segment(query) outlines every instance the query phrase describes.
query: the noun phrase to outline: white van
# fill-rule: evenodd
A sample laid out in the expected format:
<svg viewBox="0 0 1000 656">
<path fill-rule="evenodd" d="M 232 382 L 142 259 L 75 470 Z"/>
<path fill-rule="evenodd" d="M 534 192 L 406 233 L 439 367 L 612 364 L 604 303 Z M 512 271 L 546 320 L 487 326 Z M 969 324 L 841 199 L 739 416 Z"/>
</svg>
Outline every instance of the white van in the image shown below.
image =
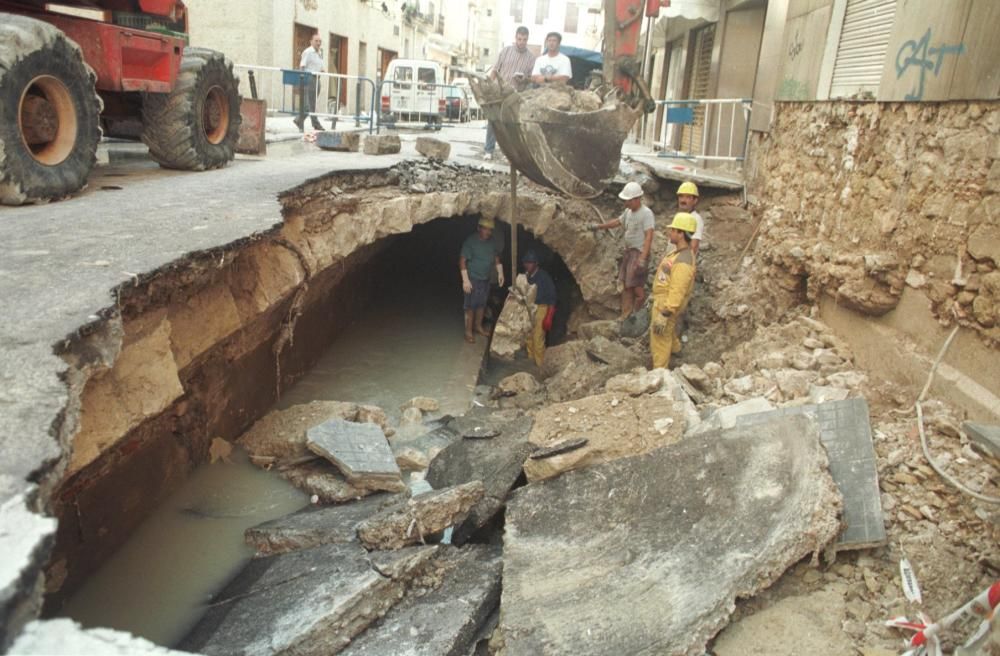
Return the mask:
<svg viewBox="0 0 1000 656">
<path fill-rule="evenodd" d="M 446 109 L 446 98 L 443 87 L 445 83 L 443 70 L 440 64 L 431 60 L 393 59 L 387 66 L 381 92 L 380 104 L 383 121 L 391 122 L 400 121 L 422 121 L 440 125 Z"/>
</svg>

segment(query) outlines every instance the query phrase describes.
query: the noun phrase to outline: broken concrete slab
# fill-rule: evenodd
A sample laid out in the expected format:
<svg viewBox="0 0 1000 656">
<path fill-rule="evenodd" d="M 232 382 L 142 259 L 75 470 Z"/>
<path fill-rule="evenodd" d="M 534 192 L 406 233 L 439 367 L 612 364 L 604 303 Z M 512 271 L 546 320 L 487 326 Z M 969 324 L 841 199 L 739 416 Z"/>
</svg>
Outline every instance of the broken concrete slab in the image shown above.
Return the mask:
<svg viewBox="0 0 1000 656">
<path fill-rule="evenodd" d="M 519 274 L 506 299 L 497 320 L 490 343 L 490 356 L 503 361 L 513 361 L 517 353 L 523 349 L 526 340 L 533 330 L 533 319 L 536 308 L 534 301 L 537 290 L 534 285 L 529 285 L 525 274 Z"/>
<path fill-rule="evenodd" d="M 440 585 L 430 592 L 419 596 L 411 593 L 389 611 L 381 621 L 356 638 L 342 653 L 347 656 L 464 656 L 471 653 L 475 640 L 499 603 L 502 560 L 498 546 L 468 545 L 460 549 L 442 547 L 434 565 L 439 568 Z"/>
<path fill-rule="evenodd" d="M 333 506 L 309 506 L 295 513 L 247 529 L 244 534 L 245 542 L 256 551 L 257 557 L 270 556 L 297 550 L 307 549 L 326 544 L 344 544 L 356 541 L 358 525 L 387 506 L 406 500 L 405 495 L 379 493 L 354 502 Z"/>
<path fill-rule="evenodd" d="M 401 152 L 401 141 L 398 135 L 381 134 L 379 135 L 369 135 L 364 139 L 363 150 L 364 154 L 369 155 L 376 155 L 395 154 Z"/>
<path fill-rule="evenodd" d="M 94 628 L 86 629 L 66 617 L 46 620 L 35 620 L 26 625 L 7 653 L 23 656 L 51 656 L 55 654 L 99 654 L 103 656 L 191 656 L 186 652 L 177 651 L 163 647 L 129 633 L 108 628 Z"/>
<path fill-rule="evenodd" d="M 350 483 L 336 467 L 317 455 L 315 460 L 292 466 L 283 466 L 276 469 L 277 473 L 294 486 L 311 497 L 315 496 L 318 503 L 327 504 L 341 504 L 373 494 L 379 490 Z"/>
<path fill-rule="evenodd" d="M 599 335 L 589 340 L 586 344 L 586 352 L 593 359 L 614 369 L 618 373 L 626 371 L 642 364 L 644 357 L 619 343 Z"/>
<path fill-rule="evenodd" d="M 549 400 L 553 402 L 558 402 L 581 398 L 592 394 L 596 389 L 600 389 L 608 380 L 620 371 L 609 366 L 591 360 L 585 356 L 582 360 L 578 360 L 570 363 L 557 374 L 546 380 L 546 389 Z"/>
<path fill-rule="evenodd" d="M 605 384 L 605 391 L 609 393 L 620 393 L 635 396 L 657 392 L 663 384 L 663 376 L 660 370 L 647 371 L 643 369 L 641 372 L 620 374 L 609 379 Z"/>
<path fill-rule="evenodd" d="M 523 464 L 532 450 L 527 438 L 532 425 L 531 417 L 523 417 L 509 421 L 481 418 L 467 418 L 455 426 L 463 432 L 476 426 L 486 426 L 500 430 L 499 434 L 491 439 L 461 439 L 448 446 L 431 462 L 426 479 L 429 484 L 438 489 L 477 480 L 482 481 L 485 487 L 484 496 L 471 510 L 467 519 L 456 527 L 452 539 L 455 544 L 463 544 L 478 529 L 483 526 L 504 506 L 509 492 L 521 475 Z"/>
<path fill-rule="evenodd" d="M 709 639 L 726 624 L 738 598 L 750 596 L 773 583 L 792 564 L 825 548 L 840 532 L 841 497 L 828 471 L 818 427 L 806 416 L 780 417 L 767 424 L 693 436 L 652 452 L 576 471 L 517 490 L 508 503 L 504 539 L 504 586 L 501 605 L 501 627 L 508 656 L 545 653 L 701 655 Z"/>
<path fill-rule="evenodd" d="M 741 416 L 737 420 L 737 425 L 751 427 L 768 424 L 780 416 L 806 415 L 812 418 L 820 428 L 822 442 L 828 454 L 830 472 L 844 499 L 844 516 L 845 526 L 836 543 L 837 550 L 870 548 L 884 544 L 886 537 L 876 462 L 867 403 L 864 399 L 850 399 L 821 404 L 782 408 L 768 412 Z"/>
<path fill-rule="evenodd" d="M 1000 458 L 1000 426 L 990 425 L 974 422 L 963 422 L 962 428 L 972 442 L 980 447 L 982 451 L 994 457 Z"/>
<path fill-rule="evenodd" d="M 357 535 L 363 545 L 370 550 L 389 550 L 424 541 L 428 537 L 442 532 L 447 528 L 464 521 L 472 507 L 482 499 L 485 491 L 482 481 L 478 480 L 421 494 L 384 508 L 360 522 L 357 528 Z"/>
<path fill-rule="evenodd" d="M 544 360 L 540 370 L 542 380 L 547 379 L 556 375 L 572 364 L 588 360 L 585 341 L 574 340 L 546 349 Z"/>
<path fill-rule="evenodd" d="M 425 572 L 437 549 L 432 545 L 370 555 L 358 543 L 325 545 L 254 560 L 216 596 L 202 619 L 179 645 L 179 649 L 212 656 L 261 656 L 279 653 L 292 653 L 305 656 L 332 654 L 341 650 L 358 634 L 401 599 L 410 583 Z"/>
<path fill-rule="evenodd" d="M 340 469 L 349 483 L 370 489 L 380 489 L 388 491 L 401 491 L 404 487 L 399 469 L 383 431 L 376 424 L 351 422 L 340 419 L 333 419 L 307 430 L 307 447 L 313 452 L 326 458 Z"/>
<path fill-rule="evenodd" d="M 530 459 L 524 463 L 524 470 L 529 482 L 550 478 L 571 470 L 589 467 L 616 459 L 642 454 L 677 441 L 683 434 L 686 426 L 682 406 L 656 396 L 631 397 L 615 393 L 606 393 L 545 407 L 537 413 L 529 438 L 530 443 L 540 449 L 546 449 L 570 439 L 587 438 L 587 443 L 574 450 L 541 459 Z"/>
<path fill-rule="evenodd" d="M 320 131 L 316 133 L 316 145 L 320 148 L 324 150 L 347 152 L 358 152 L 360 145 L 360 133 L 353 132 Z"/>
<path fill-rule="evenodd" d="M 616 320 L 597 320 L 584 323 L 579 326 L 578 331 L 581 337 L 587 341 L 597 336 L 602 336 L 608 339 L 618 339 L 621 322 Z"/>
<path fill-rule="evenodd" d="M 451 145 L 447 142 L 429 137 L 420 136 L 416 140 L 416 148 L 417 152 L 431 160 L 440 161 L 447 160 L 450 154 Z"/>
</svg>

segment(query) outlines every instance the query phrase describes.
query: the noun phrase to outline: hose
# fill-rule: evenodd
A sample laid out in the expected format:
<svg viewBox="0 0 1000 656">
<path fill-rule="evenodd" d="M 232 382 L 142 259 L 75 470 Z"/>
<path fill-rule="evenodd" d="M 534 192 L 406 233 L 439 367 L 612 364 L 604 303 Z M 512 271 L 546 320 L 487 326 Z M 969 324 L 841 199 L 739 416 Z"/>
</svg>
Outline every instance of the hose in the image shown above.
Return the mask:
<svg viewBox="0 0 1000 656">
<path fill-rule="evenodd" d="M 960 491 L 981 501 L 992 504 L 1000 504 L 1000 498 L 992 497 L 973 491 L 944 471 L 931 455 L 928 446 L 927 436 L 925 432 L 922 408 L 922 403 L 930 388 L 938 367 L 959 329 L 957 324 L 945 341 L 931 368 L 926 382 L 914 405 L 916 412 L 918 429 L 923 453 L 930 466 L 944 480 Z"/>
</svg>

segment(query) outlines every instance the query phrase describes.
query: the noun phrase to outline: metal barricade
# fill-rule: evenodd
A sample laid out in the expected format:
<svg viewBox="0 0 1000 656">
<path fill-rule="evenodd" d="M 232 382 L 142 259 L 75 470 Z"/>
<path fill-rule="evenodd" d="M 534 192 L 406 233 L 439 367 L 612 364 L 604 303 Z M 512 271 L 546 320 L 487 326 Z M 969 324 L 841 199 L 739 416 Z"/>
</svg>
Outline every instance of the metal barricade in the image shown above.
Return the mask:
<svg viewBox="0 0 1000 656">
<path fill-rule="evenodd" d="M 321 72 L 315 73 L 299 70 L 265 66 L 237 64 L 233 67 L 241 81 L 241 88 L 250 88 L 254 99 L 260 97 L 267 100 L 270 111 L 286 114 L 307 116 L 331 120 L 335 126 L 337 120 L 354 121 L 355 128 L 367 123 L 369 134 L 375 130 L 377 120 L 376 81 L 366 77 Z M 313 111 L 302 113 L 302 104 L 306 98 L 306 94 L 313 91 L 318 95 L 313 105 Z M 349 109 L 353 101 L 354 112 L 350 114 Z M 320 100 L 327 98 L 325 103 Z"/>
<path fill-rule="evenodd" d="M 693 99 L 689 100 L 660 100 L 655 103 L 664 108 L 661 124 L 661 135 L 658 156 L 673 158 L 728 162 L 743 162 L 747 149 L 752 101 L 748 99 Z M 699 132 L 701 138 L 694 139 Z"/>
<path fill-rule="evenodd" d="M 439 130 L 443 127 L 450 127 L 446 122 L 465 122 L 471 119 L 467 89 L 459 85 L 383 79 L 378 84 L 376 97 L 379 102 L 377 132 L 383 125 L 390 129 L 401 123 L 413 125 L 422 123 L 425 129 Z M 453 103 L 452 98 L 460 99 L 461 103 Z"/>
</svg>

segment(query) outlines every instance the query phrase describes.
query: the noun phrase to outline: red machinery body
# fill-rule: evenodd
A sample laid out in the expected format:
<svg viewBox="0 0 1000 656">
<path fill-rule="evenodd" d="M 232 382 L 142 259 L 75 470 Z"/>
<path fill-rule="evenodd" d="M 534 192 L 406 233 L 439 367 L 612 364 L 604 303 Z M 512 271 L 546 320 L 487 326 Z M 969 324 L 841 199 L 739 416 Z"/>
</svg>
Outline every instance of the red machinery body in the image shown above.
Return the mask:
<svg viewBox="0 0 1000 656">
<path fill-rule="evenodd" d="M 611 36 L 610 52 L 604 55 L 612 61 L 620 61 L 624 58 L 635 58 L 639 50 L 640 34 L 644 17 L 651 18 L 659 17 L 660 7 L 670 7 L 670 0 L 608 0 L 604 10 L 609 14 L 613 13 L 613 19 L 606 14 L 605 50 L 609 49 L 607 42 Z M 616 66 L 612 83 L 627 93 L 631 90 L 633 81 Z"/>
<path fill-rule="evenodd" d="M 185 38 L 110 23 L 112 12 L 139 12 L 186 23 L 185 6 L 178 0 L 113 0 L 87 2 L 60 2 L 64 6 L 87 10 L 94 18 L 73 16 L 48 9 L 46 3 L 7 2 L 0 0 L 0 11 L 23 14 L 53 24 L 80 46 L 85 61 L 97 74 L 96 88 L 103 92 L 149 92 L 168 93 L 174 88 L 185 45 Z"/>
</svg>

